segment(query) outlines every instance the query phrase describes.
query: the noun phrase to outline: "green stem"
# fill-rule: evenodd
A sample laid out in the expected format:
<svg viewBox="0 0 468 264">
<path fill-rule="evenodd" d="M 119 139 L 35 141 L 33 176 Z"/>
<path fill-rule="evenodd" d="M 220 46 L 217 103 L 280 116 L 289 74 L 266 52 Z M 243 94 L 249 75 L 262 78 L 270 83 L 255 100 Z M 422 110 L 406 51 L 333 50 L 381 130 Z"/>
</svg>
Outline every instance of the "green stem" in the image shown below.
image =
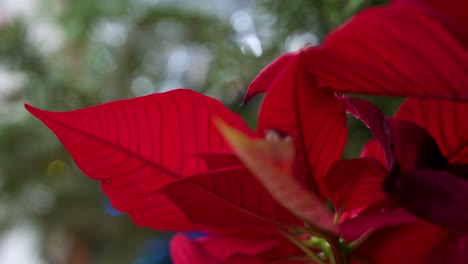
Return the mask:
<svg viewBox="0 0 468 264">
<path fill-rule="evenodd" d="M 279 228 L 279 230 L 283 235 L 297 246 L 302 250 L 314 261 L 318 264 L 327 264 L 322 259 L 313 252 L 304 244 L 293 235 L 287 230 L 283 228 Z"/>
</svg>

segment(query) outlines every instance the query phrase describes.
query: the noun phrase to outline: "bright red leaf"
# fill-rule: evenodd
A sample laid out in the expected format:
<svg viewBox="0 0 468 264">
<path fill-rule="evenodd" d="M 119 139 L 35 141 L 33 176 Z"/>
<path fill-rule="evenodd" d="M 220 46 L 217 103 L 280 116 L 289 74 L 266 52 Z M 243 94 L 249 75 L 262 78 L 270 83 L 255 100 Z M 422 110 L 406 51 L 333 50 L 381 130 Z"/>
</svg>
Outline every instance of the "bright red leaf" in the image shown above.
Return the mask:
<svg viewBox="0 0 468 264">
<path fill-rule="evenodd" d="M 439 97 L 463 100 L 468 100 L 468 91 L 465 86 L 468 81 L 468 51 L 436 20 L 427 15 L 424 11 L 410 7 L 378 7 L 363 11 L 329 35 L 321 46 L 307 49 L 303 53 L 302 60 L 311 74 L 315 75 L 320 87 L 331 87 L 338 92 L 376 94 L 382 95 Z"/>
<path fill-rule="evenodd" d="M 258 77 L 262 77 L 262 82 L 253 82 L 249 89 L 249 94 L 253 94 L 259 91 L 268 91 L 263 101 L 259 115 L 258 132 L 262 135 L 269 130 L 276 130 L 292 137 L 294 141 L 298 159 L 304 172 L 298 175 L 304 175 L 299 179 L 301 183 L 317 193 L 323 195 L 324 189 L 322 180 L 332 163 L 340 158 L 346 142 L 347 133 L 346 126 L 345 102 L 336 99 L 333 91 L 325 89 L 318 89 L 314 79 L 305 70 L 299 61 L 300 53 L 291 58 L 286 55 L 280 58 L 265 69 Z M 282 71 L 277 70 L 281 65 Z M 276 76 L 275 79 L 269 76 Z M 264 80 L 271 80 L 270 82 Z"/>
<path fill-rule="evenodd" d="M 28 110 L 47 125 L 57 136 L 83 172 L 93 179 L 100 180 L 104 191 L 118 210 L 128 212 L 137 224 L 153 227 L 154 229 L 225 231 L 240 229 L 236 222 L 258 227 L 263 219 L 284 221 L 290 223 L 298 220 L 285 210 L 281 211 L 268 193 L 262 189 L 245 169 L 235 167 L 222 170 L 211 170 L 204 160 L 192 155 L 196 153 L 207 153 L 213 151 L 228 152 L 229 148 L 210 120 L 215 116 L 221 118 L 244 133 L 254 135 L 241 118 L 225 108 L 220 102 L 189 90 L 174 90 L 174 91 L 127 100 L 118 101 L 70 112 L 51 112 L 37 109 L 26 105 Z M 227 219 L 234 219 L 230 223 Z"/>
</svg>

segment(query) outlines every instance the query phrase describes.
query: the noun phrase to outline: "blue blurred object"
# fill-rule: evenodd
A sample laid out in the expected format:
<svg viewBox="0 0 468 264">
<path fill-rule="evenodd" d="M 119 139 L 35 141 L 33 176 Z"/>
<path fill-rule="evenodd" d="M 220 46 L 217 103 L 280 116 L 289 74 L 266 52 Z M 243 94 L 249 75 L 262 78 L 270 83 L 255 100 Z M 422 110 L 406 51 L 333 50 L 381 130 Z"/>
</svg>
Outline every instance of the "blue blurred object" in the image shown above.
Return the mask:
<svg viewBox="0 0 468 264">
<path fill-rule="evenodd" d="M 169 251 L 169 242 L 173 234 L 171 233 L 169 234 L 162 234 L 161 236 L 146 240 L 143 246 L 142 252 L 140 256 L 132 264 L 170 264 L 172 263 Z"/>
<path fill-rule="evenodd" d="M 103 204 L 103 209 L 105 213 L 111 216 L 119 216 L 123 214 L 123 213 L 114 208 L 109 199 L 107 197 L 106 200 Z"/>
</svg>

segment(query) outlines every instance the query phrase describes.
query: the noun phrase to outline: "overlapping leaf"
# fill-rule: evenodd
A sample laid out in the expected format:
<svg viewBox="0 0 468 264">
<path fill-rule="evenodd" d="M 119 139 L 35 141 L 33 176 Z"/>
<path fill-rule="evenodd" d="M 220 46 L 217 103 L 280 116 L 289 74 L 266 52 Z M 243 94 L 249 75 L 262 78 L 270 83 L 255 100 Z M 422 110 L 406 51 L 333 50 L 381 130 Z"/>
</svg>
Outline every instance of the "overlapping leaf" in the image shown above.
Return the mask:
<svg viewBox="0 0 468 264">
<path fill-rule="evenodd" d="M 341 160 L 336 162 L 331 168 L 324 180 L 325 185 L 327 188 L 327 196 L 335 207 L 336 211 L 343 212 L 366 207 L 386 197 L 382 190 L 382 183 L 386 174 L 385 168 L 377 161 L 371 158 L 362 158 L 351 160 Z"/>
<path fill-rule="evenodd" d="M 468 103 L 458 102 L 447 100 L 425 99 L 419 99 L 409 98 L 402 104 L 395 117 L 418 125 L 427 130 L 436 141 L 440 149 L 449 162 L 454 163 L 468 163 L 468 120 L 466 116 L 468 112 Z"/>
<path fill-rule="evenodd" d="M 366 10 L 357 15 L 328 36 L 320 47 L 306 49 L 302 58 L 309 71 L 316 76 L 320 86 L 330 87 L 340 92 L 377 94 L 383 95 L 441 97 L 462 100 L 468 100 L 468 91 L 466 90 L 468 62 L 468 52 L 439 22 L 418 9 L 410 7 L 380 7 Z"/>
<path fill-rule="evenodd" d="M 119 101 L 69 112 L 50 112 L 26 106 L 28 110 L 42 121 L 54 132 L 78 165 L 90 178 L 100 180 L 104 191 L 118 210 L 128 212 L 136 223 L 157 229 L 180 230 L 198 230 L 217 231 L 240 229 L 236 222 L 258 227 L 263 220 L 292 222 L 296 219 L 285 210 L 280 208 L 265 190 L 257 188 L 256 182 L 246 170 L 238 167 L 221 168 L 217 166 L 216 170 L 193 153 L 228 152 L 229 148 L 211 121 L 215 115 L 249 135 L 255 135 L 240 118 L 228 110 L 219 102 L 197 93 L 187 90 L 174 90 L 174 91 L 127 100 Z"/>
<path fill-rule="evenodd" d="M 447 232 L 433 225 L 426 222 L 421 221 L 411 224 L 389 228 L 381 229 L 375 232 L 370 238 L 366 240 L 364 244 L 352 253 L 356 256 L 363 255 L 370 263 L 383 264 L 405 263 L 418 264 L 427 264 L 427 258 L 433 250 L 434 247 Z"/>
<path fill-rule="evenodd" d="M 286 241 L 278 238 L 252 238 L 248 239 L 232 237 L 228 238 L 224 237 L 210 237 L 191 239 L 182 234 L 177 234 L 171 241 L 171 253 L 174 263 L 179 264 L 199 263 L 228 264 L 260 264 L 269 258 L 279 256 L 283 253 L 283 257 L 288 255 L 286 251 L 280 249 L 280 245 Z"/>
<path fill-rule="evenodd" d="M 439 21 L 464 45 L 468 48 L 468 16 L 466 15 L 468 12 L 468 1 L 462 0 L 392 0 L 391 3 L 396 6 L 410 6 L 412 5 L 416 8 L 421 9 Z"/>
<path fill-rule="evenodd" d="M 272 80 L 271 76 L 277 76 L 269 83 L 267 81 L 253 82 L 249 89 L 249 94 L 254 94 L 258 91 L 268 91 L 262 104 L 259 116 L 258 132 L 263 135 L 267 131 L 272 129 L 291 136 L 294 140 L 298 160 L 304 171 L 298 175 L 306 176 L 300 179 L 301 183 L 317 193 L 323 195 L 324 189 L 322 180 L 332 163 L 340 158 L 346 142 L 347 131 L 346 126 L 345 102 L 335 99 L 333 91 L 325 89 L 317 89 L 314 78 L 306 73 L 299 61 L 300 53 L 292 57 L 282 57 L 273 63 L 258 76 L 264 80 Z M 282 65 L 282 71 L 277 70 Z M 263 78 L 262 75 L 269 75 Z"/>
<path fill-rule="evenodd" d="M 219 122 L 218 126 L 239 157 L 274 198 L 287 209 L 307 223 L 328 231 L 335 232 L 337 227 L 333 224 L 333 219 L 332 215 L 318 197 L 300 185 L 295 178 L 295 155 L 294 146 L 291 141 L 282 141 L 278 138 L 274 141 L 266 141 L 262 139 L 252 140 L 237 130 L 228 126 L 224 122 Z"/>
</svg>

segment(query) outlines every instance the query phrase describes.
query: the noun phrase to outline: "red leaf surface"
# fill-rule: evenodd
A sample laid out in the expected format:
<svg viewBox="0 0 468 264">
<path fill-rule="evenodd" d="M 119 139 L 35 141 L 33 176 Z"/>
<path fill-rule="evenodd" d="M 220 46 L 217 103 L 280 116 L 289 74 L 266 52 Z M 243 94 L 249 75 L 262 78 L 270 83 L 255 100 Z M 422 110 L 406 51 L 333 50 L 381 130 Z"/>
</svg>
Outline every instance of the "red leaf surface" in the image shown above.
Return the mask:
<svg viewBox="0 0 468 264">
<path fill-rule="evenodd" d="M 468 110 L 468 103 L 456 102 L 448 100 L 420 99 L 409 98 L 401 105 L 395 116 L 396 118 L 411 122 L 420 126 L 428 131 L 436 141 L 440 149 L 449 162 L 459 164 L 468 163 L 468 120 L 467 116 Z"/>
<path fill-rule="evenodd" d="M 395 226 L 399 226 L 408 224 L 412 224 L 421 221 L 416 217 L 414 216 L 406 210 L 402 208 L 397 208 L 367 215 L 360 215 L 356 217 L 343 221 L 339 226 L 340 230 L 340 235 L 347 241 L 353 241 L 372 231 L 379 230 Z"/>
<path fill-rule="evenodd" d="M 246 96 L 244 100 L 244 104 L 248 103 L 254 96 L 260 93 L 264 93 L 268 91 L 271 87 L 275 85 L 276 82 L 280 80 L 279 76 L 280 77 L 283 71 L 285 71 L 288 64 L 293 60 L 296 55 L 295 53 L 288 53 L 279 57 L 267 67 L 262 70 L 252 82 L 247 92 Z"/>
<path fill-rule="evenodd" d="M 432 252 L 428 255 L 427 259 L 427 263 L 430 264 L 448 263 L 455 264 L 463 264 L 468 263 L 468 235 L 463 235 L 452 233 L 453 234 L 448 234 L 437 244 L 433 248 Z"/>
<path fill-rule="evenodd" d="M 393 151 L 399 166 L 396 170 L 408 171 L 417 168 L 432 168 L 436 170 L 442 169 L 447 163 L 439 149 L 437 143 L 427 131 L 421 127 L 415 124 L 395 118 L 388 118 L 387 121 L 390 124 L 393 144 Z M 392 170 L 390 167 L 388 171 Z"/>
<path fill-rule="evenodd" d="M 379 161 L 384 167 L 388 168 L 388 165 L 386 160 L 385 159 L 385 155 L 379 142 L 375 139 L 370 139 L 364 146 L 361 152 L 360 157 L 369 157 L 374 158 L 374 159 Z"/>
<path fill-rule="evenodd" d="M 269 130 L 277 130 L 291 136 L 294 140 L 298 160 L 304 170 L 302 174 L 306 178 L 299 178 L 300 182 L 316 193 L 323 195 L 324 189 L 322 180 L 332 163 L 340 158 L 346 142 L 347 133 L 345 109 L 345 102 L 335 99 L 333 91 L 326 89 L 318 89 L 313 78 L 307 74 L 299 61 L 300 53 L 287 61 L 287 66 L 284 59 L 279 62 L 275 62 L 269 67 L 273 67 L 272 73 L 279 72 L 276 68 L 279 64 L 284 68 L 272 83 L 264 82 L 253 82 L 249 90 L 268 91 L 263 101 L 259 115 L 258 132 L 262 135 Z M 260 83 L 268 87 L 258 87 Z"/>
<path fill-rule="evenodd" d="M 427 264 L 427 257 L 432 251 L 434 247 L 446 233 L 442 229 L 430 224 L 426 222 L 421 221 L 416 223 L 400 226 L 381 229 L 377 231 L 358 248 L 353 255 L 360 256 L 373 264 L 393 264 L 397 263 L 406 264 Z"/>
<path fill-rule="evenodd" d="M 175 264 L 206 264 L 221 264 L 258 264 L 265 263 L 266 260 L 272 257 L 278 257 L 278 250 L 287 256 L 286 252 L 280 248 L 282 243 L 290 243 L 286 241 L 278 238 L 252 238 L 248 239 L 242 238 L 208 237 L 191 239 L 182 234 L 177 234 L 171 241 L 170 249 L 172 258 Z"/>
<path fill-rule="evenodd" d="M 468 48 L 468 15 L 468 1 L 464 0 L 392 0 L 392 4 L 396 6 L 404 6 L 413 5 L 417 8 L 421 9 L 439 21 L 449 30 Z"/>
<path fill-rule="evenodd" d="M 338 97 L 347 102 L 346 109 L 347 112 L 363 122 L 367 126 L 379 145 L 385 157 L 385 162 L 381 163 L 391 168 L 394 167 L 395 159 L 392 147 L 392 138 L 390 126 L 386 120 L 384 115 L 379 108 L 365 100 L 343 96 Z M 369 146 L 372 148 L 377 160 L 383 160 L 379 157 L 380 153 L 376 146 Z"/>
<path fill-rule="evenodd" d="M 416 8 L 380 7 L 366 10 L 360 13 L 329 35 L 321 46 L 307 49 L 303 53 L 302 59 L 310 72 L 315 75 L 321 87 L 330 87 L 339 92 L 422 97 L 420 96 L 450 98 L 460 100 L 468 100 L 468 91 L 466 87 L 468 80 L 468 52 L 438 21 L 433 19 L 422 11 Z"/>
<path fill-rule="evenodd" d="M 293 143 L 290 141 L 284 141 L 277 139 L 277 141 L 266 141 L 262 139 L 250 139 L 241 132 L 219 121 L 218 126 L 239 157 L 263 185 L 279 203 L 306 222 L 319 228 L 334 232 L 337 228 L 333 223 L 333 219 L 332 215 L 321 201 L 312 193 L 304 188 L 296 181 L 294 176 L 295 168 L 295 152 Z"/>
<path fill-rule="evenodd" d="M 192 155 L 196 153 L 206 153 L 212 151 L 228 152 L 229 148 L 210 120 L 215 116 L 221 118 L 234 127 L 250 135 L 255 135 L 239 117 L 225 108 L 220 102 L 189 90 L 175 90 L 169 92 L 132 99 L 113 102 L 97 106 L 69 112 L 49 112 L 26 105 L 28 110 L 47 125 L 57 136 L 83 172 L 93 179 L 100 180 L 104 191 L 118 210 L 128 212 L 136 223 L 158 229 L 177 230 L 214 230 L 210 226 L 216 222 L 218 228 L 225 221 L 234 226 L 224 226 L 220 231 L 239 228 L 231 219 L 235 219 L 242 223 L 252 221 L 251 226 L 259 226 L 263 216 L 271 221 L 277 219 L 296 219 L 285 210 L 281 211 L 266 191 L 255 187 L 255 181 L 245 169 L 236 168 L 214 171 L 203 160 Z"/>
<path fill-rule="evenodd" d="M 436 171 L 428 169 L 416 169 L 398 176 L 394 183 L 394 195 L 402 205 L 414 214 L 420 217 L 445 228 L 462 232 L 468 235 L 468 181 L 467 181 L 448 172 L 442 171 Z"/>
<path fill-rule="evenodd" d="M 371 158 L 363 158 L 351 160 L 341 160 L 334 163 L 324 180 L 325 185 L 327 188 L 327 196 L 335 207 L 336 211 L 343 212 L 366 207 L 386 197 L 382 189 L 382 183 L 386 174 L 385 168 L 377 161 Z"/>
</svg>

